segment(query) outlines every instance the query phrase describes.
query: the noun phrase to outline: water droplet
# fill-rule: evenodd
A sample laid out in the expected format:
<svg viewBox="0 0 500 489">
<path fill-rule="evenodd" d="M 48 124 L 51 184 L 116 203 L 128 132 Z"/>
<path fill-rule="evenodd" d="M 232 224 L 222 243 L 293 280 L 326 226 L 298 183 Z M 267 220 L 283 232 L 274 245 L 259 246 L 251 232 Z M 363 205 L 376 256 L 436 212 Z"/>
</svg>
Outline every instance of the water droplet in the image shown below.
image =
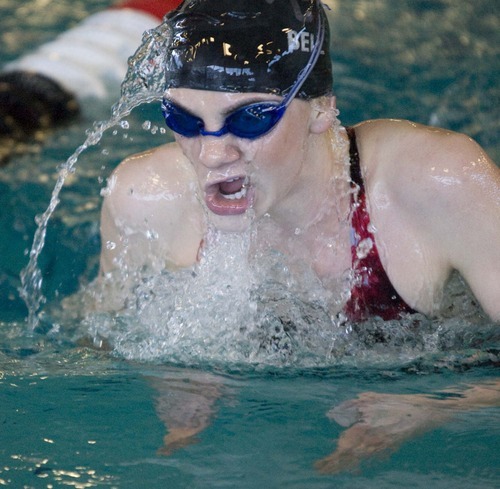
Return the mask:
<svg viewBox="0 0 500 489">
<path fill-rule="evenodd" d="M 356 249 L 356 255 L 358 259 L 364 259 L 369 253 L 373 246 L 373 242 L 371 238 L 366 238 L 361 241 L 358 245 Z"/>
</svg>

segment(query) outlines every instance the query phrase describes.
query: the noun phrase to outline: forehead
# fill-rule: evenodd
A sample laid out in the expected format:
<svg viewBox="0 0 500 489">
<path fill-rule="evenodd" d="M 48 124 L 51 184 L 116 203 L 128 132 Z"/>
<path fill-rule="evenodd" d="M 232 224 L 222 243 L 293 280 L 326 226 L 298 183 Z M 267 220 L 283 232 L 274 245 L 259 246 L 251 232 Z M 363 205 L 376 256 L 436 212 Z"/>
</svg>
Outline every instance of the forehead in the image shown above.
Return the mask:
<svg viewBox="0 0 500 489">
<path fill-rule="evenodd" d="M 215 110 L 223 112 L 230 108 L 240 106 L 259 101 L 279 101 L 283 98 L 277 95 L 255 92 L 239 93 L 217 91 L 201 90 L 186 88 L 171 88 L 164 93 L 165 97 L 179 105 L 197 112 L 201 111 L 204 109 Z"/>
</svg>

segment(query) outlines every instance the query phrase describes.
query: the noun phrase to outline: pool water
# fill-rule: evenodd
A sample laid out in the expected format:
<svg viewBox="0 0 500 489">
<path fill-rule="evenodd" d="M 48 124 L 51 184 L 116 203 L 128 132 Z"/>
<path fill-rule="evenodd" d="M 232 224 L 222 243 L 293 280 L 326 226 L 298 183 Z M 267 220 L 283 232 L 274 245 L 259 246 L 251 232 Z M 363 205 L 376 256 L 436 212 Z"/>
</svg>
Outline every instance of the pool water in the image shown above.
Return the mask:
<svg viewBox="0 0 500 489">
<path fill-rule="evenodd" d="M 365 464 L 359 472 L 325 476 L 314 471 L 314 462 L 332 452 L 342 429 L 325 417 L 325 412 L 338 403 L 365 389 L 405 393 L 437 389 L 450 383 L 483 379 L 486 372 L 416 375 L 391 372 L 359 372 L 348 370 L 332 373 L 320 372 L 290 376 L 225 374 L 222 379 L 229 391 L 218 403 L 212 424 L 200 435 L 199 442 L 176 452 L 169 457 L 158 455 L 165 429 L 155 413 L 154 399 L 157 394 L 147 382 L 147 375 L 161 375 L 159 367 L 153 372 L 138 365 L 114 365 L 98 358 L 82 358 L 83 351 L 61 356 L 58 364 L 43 371 L 12 374 L 8 371 L 2 382 L 2 439 L 0 481 L 8 487 L 69 487 L 179 488 L 231 487 L 252 488 L 266 487 L 319 488 L 341 487 L 352 488 L 419 487 L 450 488 L 498 487 L 498 410 L 487 410 L 459 415 L 453 422 L 406 443 L 392 456 Z"/>
<path fill-rule="evenodd" d="M 402 334 L 381 345 L 375 341 L 381 330 L 386 338 L 409 325 L 370 325 L 355 345 L 344 345 L 342 354 L 327 358 L 318 356 L 298 363 L 258 355 L 254 363 L 224 361 L 219 350 L 212 357 L 163 357 L 160 361 L 97 350 L 75 340 L 86 327 L 95 326 L 97 318 L 81 322 L 71 307 L 62 310 L 61 301 L 95 278 L 99 249 L 99 210 L 106 177 L 123 157 L 168 140 L 155 105 L 139 106 L 127 120 L 128 124 L 108 131 L 98 145 L 84 152 L 61 194 L 61 202 L 51 220 L 40 261 L 46 305 L 42 309 L 40 326 L 33 335 L 26 324 L 27 309 L 19 294 L 19 275 L 26 262 L 36 225 L 34 220 L 47 206 L 57 175 L 56 168 L 81 144 L 92 121 L 106 119 L 114 99 L 101 103 L 90 101 L 80 121 L 51 135 L 43 147 L 34 147 L 0 171 L 0 398 L 0 484 L 9 487 L 128 487 L 349 488 L 422 487 L 493 488 L 499 486 L 498 447 L 500 408 L 492 408 L 460 413 L 447 423 L 408 440 L 394 453 L 363 463 L 357 470 L 324 476 L 313 465 L 333 451 L 344 428 L 325 416 L 330 409 L 367 391 L 397 394 L 439 393 L 450 386 L 476 383 L 495 378 L 498 366 L 499 330 L 460 293 L 453 302 L 460 315 L 435 322 L 421 319 L 422 332 Z M 489 0 L 480 0 L 470 4 L 450 0 L 352 1 L 331 1 L 335 84 L 342 122 L 347 125 L 367 118 L 400 117 L 466 132 L 479 141 L 496 161 L 500 161 L 498 106 L 500 90 L 497 81 L 500 7 Z M 0 7 L 1 62 L 12 60 L 112 2 L 102 0 L 68 1 L 48 2 L 5 0 Z M 166 456 L 160 453 L 166 431 L 163 419 L 166 404 L 189 416 L 189 406 L 180 385 L 199 386 L 200 377 L 208 380 L 200 396 L 217 389 L 207 428 L 198 435 L 199 441 Z"/>
</svg>

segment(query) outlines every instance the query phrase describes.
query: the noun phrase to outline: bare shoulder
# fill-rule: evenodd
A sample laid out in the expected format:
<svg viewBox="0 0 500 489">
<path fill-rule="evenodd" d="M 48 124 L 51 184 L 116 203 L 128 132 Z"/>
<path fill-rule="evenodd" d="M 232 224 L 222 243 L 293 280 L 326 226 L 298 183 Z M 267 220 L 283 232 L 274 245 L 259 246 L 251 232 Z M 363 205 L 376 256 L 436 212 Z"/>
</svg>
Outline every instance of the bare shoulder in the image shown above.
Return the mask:
<svg viewBox="0 0 500 489">
<path fill-rule="evenodd" d="M 186 208 L 196 204 L 196 188 L 195 177 L 191 166 L 175 143 L 171 143 L 130 157 L 125 160 L 117 167 L 109 178 L 107 186 L 103 192 L 104 196 L 104 207 L 116 217 L 127 221 L 129 225 L 141 228 L 154 222 L 160 218 L 163 222 L 167 216 L 170 222 Z"/>
<path fill-rule="evenodd" d="M 172 143 L 165 145 L 128 157 L 116 168 L 108 180 L 108 185 L 105 194 L 114 198 L 128 197 L 126 198 L 136 198 L 158 196 L 166 196 L 170 192 L 183 192 L 195 179 L 189 164 L 176 144 Z"/>
<path fill-rule="evenodd" d="M 409 303 L 424 311 L 432 311 L 435 293 L 445 282 L 451 270 L 459 270 L 486 311 L 495 319 L 500 318 L 500 246 L 500 170 L 477 143 L 465 135 L 441 129 L 395 120 L 381 120 L 362 123 L 356 127 L 362 171 L 367 191 L 370 218 L 378 232 L 376 238 L 382 252 L 381 258 L 392 282 Z M 430 291 L 427 298 L 413 291 Z M 423 277 L 420 284 L 416 277 Z"/>
<path fill-rule="evenodd" d="M 202 212 L 197 197 L 197 187 L 195 177 L 191 166 L 175 143 L 172 143 L 129 157 L 119 165 L 108 179 L 107 187 L 103 191 L 104 199 L 101 215 L 101 238 L 104 243 L 113 243 L 110 251 L 104 246 L 101 255 L 101 267 L 103 271 L 113 269 L 118 264 L 136 268 L 147 265 L 159 270 L 165 267 L 189 266 L 195 260 L 202 232 Z"/>
<path fill-rule="evenodd" d="M 403 120 L 373 120 L 356 125 L 356 133 L 358 137 L 361 157 L 368 184 L 382 184 L 393 191 L 393 197 L 401 196 L 401 203 L 417 204 L 421 207 L 424 202 L 436 203 L 438 199 L 463 198 L 465 192 L 484 192 L 486 186 L 490 194 L 493 187 L 497 188 L 500 180 L 500 171 L 480 146 L 468 136 L 448 130 L 418 124 Z"/>
<path fill-rule="evenodd" d="M 386 119 L 380 119 L 363 122 L 355 126 L 359 144 L 370 160 L 376 159 L 379 164 L 383 162 L 387 167 L 383 169 L 390 170 L 392 166 L 399 165 L 399 169 L 405 171 L 412 171 L 416 169 L 434 168 L 436 164 L 449 166 L 458 161 L 459 167 L 464 159 L 474 158 L 485 154 L 478 144 L 466 135 L 449 130 L 415 123 L 406 120 Z"/>
</svg>

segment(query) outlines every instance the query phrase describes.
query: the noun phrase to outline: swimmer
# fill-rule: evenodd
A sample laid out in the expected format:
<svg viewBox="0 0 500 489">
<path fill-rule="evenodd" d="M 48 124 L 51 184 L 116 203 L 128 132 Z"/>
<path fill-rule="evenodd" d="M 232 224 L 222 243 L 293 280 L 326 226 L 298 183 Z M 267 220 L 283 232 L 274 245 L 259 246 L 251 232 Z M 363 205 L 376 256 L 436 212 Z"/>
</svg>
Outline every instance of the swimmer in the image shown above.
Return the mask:
<svg viewBox="0 0 500 489">
<path fill-rule="evenodd" d="M 500 321 L 500 170 L 474 141 L 463 135 L 402 120 L 370 120 L 345 130 L 338 127 L 332 84 L 328 26 L 323 10 L 313 1 L 286 0 L 271 2 L 187 2 L 167 16 L 172 26 L 174 39 L 167 57 L 166 88 L 162 108 L 167 126 L 173 130 L 176 141 L 125 160 L 110 177 L 102 211 L 101 240 L 115 245 L 101 249 L 101 275 L 125 266 L 131 271 L 149 267 L 154 271 L 191 267 L 197 262 L 207 228 L 206 213 L 214 226 L 225 231 L 238 231 L 247 225 L 249 212 L 255 214 L 255 222 L 265 219 L 277 238 L 273 244 L 285 254 L 305 261 L 327 285 L 353 268 L 360 277 L 344 307 L 349 318 L 358 321 L 374 315 L 389 319 L 414 311 L 430 315 L 438 312 L 444 287 L 453 270 L 459 271 L 490 318 Z M 335 236 L 337 246 L 325 247 L 323 236 Z M 146 236 L 158 236 L 154 243 Z"/>
<path fill-rule="evenodd" d="M 252 222 L 256 225 L 255 246 L 269 246 L 308 265 L 326 286 L 340 282 L 349 270 L 356 277 L 341 309 L 349 321 L 358 322 L 371 318 L 394 319 L 415 312 L 438 315 L 445 285 L 454 269 L 460 273 L 491 320 L 500 321 L 500 170 L 474 141 L 464 135 L 403 120 L 369 120 L 345 129 L 338 123 L 329 50 L 329 28 L 323 8 L 317 0 L 188 0 L 167 16 L 174 36 L 166 54 L 165 93 L 161 108 L 167 125 L 174 133 L 176 141 L 131 157 L 120 164 L 109 179 L 102 210 L 101 233 L 103 245 L 99 269 L 102 281 L 119 269 L 132 279 L 145 269 L 153 273 L 195 266 L 202 252 L 209 224 L 224 232 L 240 232 Z M 331 459 L 321 464 L 321 471 L 337 463 Z M 335 238 L 335 246 L 325 246 L 325 236 Z M 265 233 L 257 226 L 265 220 Z"/>
</svg>

